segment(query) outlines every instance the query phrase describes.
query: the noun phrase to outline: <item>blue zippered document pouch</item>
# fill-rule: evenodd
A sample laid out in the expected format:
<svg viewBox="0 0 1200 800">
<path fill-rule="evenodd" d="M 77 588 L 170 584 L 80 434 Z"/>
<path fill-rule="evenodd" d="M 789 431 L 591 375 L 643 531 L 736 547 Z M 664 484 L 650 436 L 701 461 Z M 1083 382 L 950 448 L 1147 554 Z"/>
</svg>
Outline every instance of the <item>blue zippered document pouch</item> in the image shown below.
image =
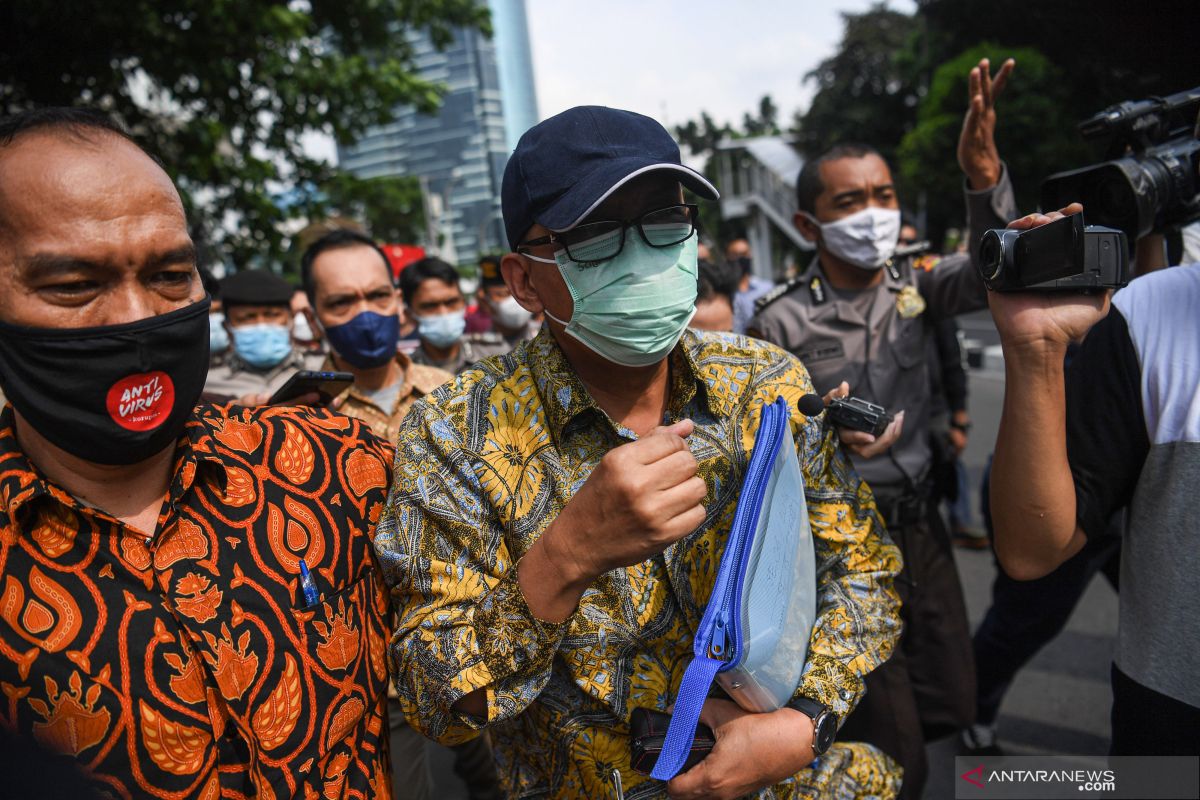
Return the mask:
<svg viewBox="0 0 1200 800">
<path fill-rule="evenodd" d="M 802 675 L 816 610 L 815 557 L 800 468 L 789 424 L 791 408 L 781 396 L 772 403 L 764 405 L 738 505 L 718 571 L 716 583 L 693 643 L 693 658 L 685 672 L 661 754 L 651 776 L 668 781 L 679 772 L 687 758 L 704 701 L 714 679 L 737 704 L 749 711 L 766 712 L 778 709 L 791 699 Z"/>
</svg>

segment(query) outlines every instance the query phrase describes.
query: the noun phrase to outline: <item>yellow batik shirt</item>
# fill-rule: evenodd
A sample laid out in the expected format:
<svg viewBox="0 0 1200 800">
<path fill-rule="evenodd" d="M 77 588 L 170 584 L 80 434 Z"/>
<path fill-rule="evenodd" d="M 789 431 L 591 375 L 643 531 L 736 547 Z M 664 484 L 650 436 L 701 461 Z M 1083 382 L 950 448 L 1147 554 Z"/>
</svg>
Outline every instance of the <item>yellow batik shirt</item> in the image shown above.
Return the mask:
<svg viewBox="0 0 1200 800">
<path fill-rule="evenodd" d="M 584 594 L 574 615 L 560 625 L 534 618 L 518 586 L 516 565 L 610 450 L 637 438 L 596 406 L 548 330 L 506 355 L 486 360 L 416 403 L 399 432 L 393 488 L 374 543 L 400 619 L 390 650 L 401 706 L 412 726 L 447 744 L 468 739 L 486 726 L 492 733 L 500 774 L 509 797 L 612 798 L 611 770 L 619 767 L 628 799 L 665 796 L 665 784 L 634 773 L 629 768 L 628 720 L 635 706 L 664 710 L 672 703 L 692 653 L 692 639 L 713 587 L 763 406 L 783 395 L 792 407 L 791 428 L 802 467 L 817 558 L 818 610 L 800 693 L 819 700 L 843 719 L 863 693 L 862 676 L 888 658 L 900 634 L 899 601 L 892 584 L 901 562 L 881 523 L 871 495 L 822 423 L 799 414 L 795 401 L 813 389 L 806 370 L 793 356 L 764 342 L 733 335 L 687 331 L 671 355 L 670 422 L 689 417 L 696 427 L 688 442 L 707 487 L 705 523 L 658 557 L 602 575 Z M 892 797 L 900 779 L 897 765 L 870 745 L 837 743 L 809 769 L 758 794 L 758 798 Z M 475 689 L 486 689 L 487 720 L 456 712 L 451 704 Z"/>
</svg>

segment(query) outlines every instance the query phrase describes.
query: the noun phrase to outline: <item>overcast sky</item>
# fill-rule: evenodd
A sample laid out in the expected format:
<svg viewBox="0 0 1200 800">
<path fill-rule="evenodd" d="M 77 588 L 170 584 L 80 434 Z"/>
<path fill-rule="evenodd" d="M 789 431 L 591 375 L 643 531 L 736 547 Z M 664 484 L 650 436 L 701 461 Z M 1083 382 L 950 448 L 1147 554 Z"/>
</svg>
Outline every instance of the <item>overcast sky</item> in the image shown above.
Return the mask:
<svg viewBox="0 0 1200 800">
<path fill-rule="evenodd" d="M 865 12 L 874 0 L 526 0 L 539 114 L 542 119 L 575 105 L 594 104 L 617 107 L 650 115 L 669 127 L 697 117 L 705 109 L 719 122 L 740 123 L 743 113 L 754 110 L 763 94 L 770 94 L 780 111 L 780 120 L 787 125 L 795 111 L 806 108 L 814 90 L 811 83 L 802 83 L 803 76 L 836 50 L 842 34 L 841 11 Z M 333 140 L 323 134 L 304 137 L 309 153 L 334 160 Z M 889 7 L 909 14 L 915 10 L 914 0 L 890 0 Z"/>
<path fill-rule="evenodd" d="M 813 93 L 812 83 L 802 84 L 802 76 L 835 51 L 842 35 L 841 11 L 864 12 L 873 0 L 526 0 L 540 117 L 544 118 L 579 104 L 609 105 L 647 114 L 670 126 L 696 118 L 705 109 L 719 122 L 740 122 L 743 113 L 756 107 L 761 95 L 770 94 L 780 110 L 781 121 L 788 121 L 796 110 L 806 107 Z M 890 7 L 907 13 L 916 9 L 912 0 L 891 0 Z"/>
</svg>

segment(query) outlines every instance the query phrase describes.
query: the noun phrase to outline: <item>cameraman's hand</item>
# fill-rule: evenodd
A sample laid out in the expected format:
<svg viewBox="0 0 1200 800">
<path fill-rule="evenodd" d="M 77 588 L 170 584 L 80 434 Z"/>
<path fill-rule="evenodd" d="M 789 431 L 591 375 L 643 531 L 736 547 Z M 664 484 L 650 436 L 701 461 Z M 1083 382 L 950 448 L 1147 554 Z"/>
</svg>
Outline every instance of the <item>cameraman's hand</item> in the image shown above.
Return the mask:
<svg viewBox="0 0 1200 800">
<path fill-rule="evenodd" d="M 869 459 L 887 451 L 901 436 L 905 412 L 902 410 L 894 416 L 893 420 L 879 437 L 866 432 L 843 427 L 837 429 L 840 441 L 861 458 Z M 827 407 L 833 399 L 846 398 L 850 393 L 848 383 L 844 381 L 822 398 Z"/>
<path fill-rule="evenodd" d="M 713 729 L 716 743 L 707 757 L 686 772 L 677 776 L 667 784 L 668 796 L 674 800 L 731 800 L 749 795 L 788 778 L 809 765 L 814 757 L 812 745 L 814 731 L 811 719 L 795 709 L 784 708 L 768 713 L 745 712 L 730 700 L 707 699 L 699 719 Z"/>
<path fill-rule="evenodd" d="M 994 137 L 996 122 L 995 101 L 1003 90 L 1015 66 L 1013 58 L 1006 60 L 993 79 L 991 75 L 989 60 L 984 58 L 969 73 L 969 106 L 964 121 L 958 145 L 957 156 L 959 164 L 968 179 L 971 190 L 985 190 L 999 182 L 1002 167 Z"/>
<path fill-rule="evenodd" d="M 697 528 L 704 520 L 706 512 L 701 503 L 708 489 L 697 473 L 697 464 L 684 439 L 695 427 L 689 419 L 668 426 L 657 428 L 638 440 L 613 449 L 605 455 L 590 476 L 522 560 L 518 577 L 529 608 L 541 619 L 560 622 L 572 613 L 583 590 L 605 572 L 638 563 L 656 555 Z"/>
<path fill-rule="evenodd" d="M 1102 294 L 1091 294 L 1060 292 L 988 292 L 989 304 L 1006 354 L 1057 355 L 1072 341 L 1080 341 L 1091 327 L 1108 313 L 1111 290 Z M 1014 221 L 1007 226 L 1012 229 L 1027 230 L 1084 210 L 1080 204 L 1074 203 L 1058 211 L 1047 214 L 1034 213 Z"/>
</svg>

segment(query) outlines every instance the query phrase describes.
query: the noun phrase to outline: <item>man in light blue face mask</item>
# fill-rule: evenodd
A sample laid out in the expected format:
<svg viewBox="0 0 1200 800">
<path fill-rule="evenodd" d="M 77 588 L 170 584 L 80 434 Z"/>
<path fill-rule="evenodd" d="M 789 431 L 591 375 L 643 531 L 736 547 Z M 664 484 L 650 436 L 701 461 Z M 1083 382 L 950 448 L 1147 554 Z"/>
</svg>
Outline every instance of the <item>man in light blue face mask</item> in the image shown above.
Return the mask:
<svg viewBox="0 0 1200 800">
<path fill-rule="evenodd" d="M 230 347 L 223 361 L 211 367 L 205 385 L 205 395 L 216 401 L 237 400 L 240 404 L 252 407 L 265 404 L 271 395 L 287 381 L 296 370 L 318 370 L 323 360 L 323 354 L 306 354 L 296 348 L 292 336 L 294 317 L 289 304 L 295 291 L 283 278 L 264 270 L 245 270 L 227 277 L 219 283 L 224 312 L 224 326 Z"/>
<path fill-rule="evenodd" d="M 400 288 L 406 306 L 416 323 L 420 343 L 410 356 L 414 363 L 438 368 L 454 374 L 466 370 L 484 358 L 509 352 L 510 346 L 498 333 L 488 332 L 466 334 L 466 302 L 459 284 L 459 274 L 450 264 L 435 258 L 426 258 L 406 266 L 400 277 Z"/>
<path fill-rule="evenodd" d="M 714 201 L 718 192 L 704 177 L 681 164 L 678 147 L 659 123 L 638 113 L 578 106 L 526 131 L 506 167 L 501 200 L 510 248 L 500 263 L 505 284 L 522 309 L 546 317 L 544 329 L 503 358 L 491 358 L 414 404 L 399 433 L 396 477 L 375 545 L 387 582 L 396 587 L 401 628 L 390 653 L 402 706 L 411 724 L 431 736 L 455 742 L 490 728 L 506 796 L 613 797 L 613 771 L 631 794 L 682 797 L 893 797 L 899 781 L 895 764 L 873 747 L 850 743 L 814 746 L 814 720 L 848 713 L 861 694 L 862 676 L 887 655 L 899 633 L 897 604 L 890 580 L 899 565 L 873 511 L 872 501 L 824 424 L 801 414 L 794 402 L 812 386 L 800 362 L 780 350 L 738 335 L 689 330 L 697 294 L 697 207 L 682 189 Z M 630 769 L 629 719 L 635 706 L 664 711 L 674 702 L 692 646 L 692 634 L 711 594 L 763 405 L 783 395 L 792 406 L 791 431 L 805 471 L 818 556 L 818 614 L 806 672 L 790 705 L 771 713 L 749 714 L 727 700 L 709 700 L 702 715 L 721 743 L 706 759 L 663 786 Z"/>
</svg>

